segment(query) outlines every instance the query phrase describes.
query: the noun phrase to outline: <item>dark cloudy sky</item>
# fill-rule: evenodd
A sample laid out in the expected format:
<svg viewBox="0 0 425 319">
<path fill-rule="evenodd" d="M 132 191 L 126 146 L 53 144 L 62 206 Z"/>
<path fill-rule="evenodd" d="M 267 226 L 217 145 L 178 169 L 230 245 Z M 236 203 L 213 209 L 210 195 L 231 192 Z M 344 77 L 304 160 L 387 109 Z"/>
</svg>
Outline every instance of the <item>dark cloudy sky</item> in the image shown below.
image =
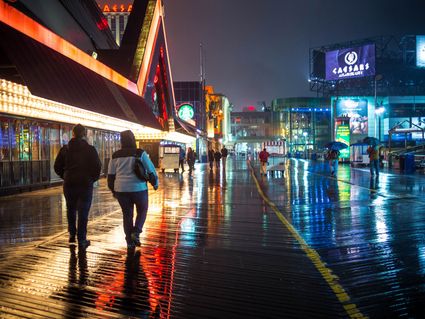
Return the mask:
<svg viewBox="0 0 425 319">
<path fill-rule="evenodd" d="M 268 105 L 273 98 L 305 96 L 311 95 L 307 82 L 309 70 L 309 48 L 323 45 L 381 35 L 425 34 L 425 0 L 232 0 L 163 0 L 165 7 L 165 18 L 173 77 L 175 81 L 194 80 L 199 79 L 199 43 L 203 43 L 206 54 L 206 83 L 213 85 L 218 93 L 226 94 L 237 109 L 264 100 Z"/>
</svg>

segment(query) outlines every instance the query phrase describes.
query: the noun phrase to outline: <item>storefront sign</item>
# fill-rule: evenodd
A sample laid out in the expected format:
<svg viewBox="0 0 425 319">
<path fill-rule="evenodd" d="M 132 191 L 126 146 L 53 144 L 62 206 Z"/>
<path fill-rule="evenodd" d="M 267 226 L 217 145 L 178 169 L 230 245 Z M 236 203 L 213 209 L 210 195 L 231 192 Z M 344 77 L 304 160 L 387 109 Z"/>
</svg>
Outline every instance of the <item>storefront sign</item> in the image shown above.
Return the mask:
<svg viewBox="0 0 425 319">
<path fill-rule="evenodd" d="M 194 115 L 194 109 L 192 105 L 190 104 L 182 104 L 178 109 L 178 114 L 180 119 L 187 121 L 193 119 Z"/>
<path fill-rule="evenodd" d="M 345 124 L 341 124 L 337 126 L 336 131 L 336 141 L 341 142 L 347 145 L 348 146 L 350 145 L 350 129 L 349 125 Z M 350 151 L 349 147 L 345 148 L 347 149 L 340 150 L 340 158 L 345 159 L 349 159 L 350 157 Z"/>
<path fill-rule="evenodd" d="M 350 78 L 356 78 L 375 75 L 375 45 L 373 44 L 352 48 L 346 48 L 338 50 L 326 52 L 326 80 L 338 80 Z"/>
<path fill-rule="evenodd" d="M 132 4 L 127 5 L 125 4 L 113 4 L 109 5 L 105 4 L 104 6 L 103 4 L 102 10 L 104 13 L 119 12 L 126 12 L 128 13 L 132 11 Z"/>
<path fill-rule="evenodd" d="M 336 117 L 346 117 L 350 118 L 350 130 L 351 134 L 368 134 L 368 103 L 367 99 L 340 99 L 336 101 Z"/>
</svg>

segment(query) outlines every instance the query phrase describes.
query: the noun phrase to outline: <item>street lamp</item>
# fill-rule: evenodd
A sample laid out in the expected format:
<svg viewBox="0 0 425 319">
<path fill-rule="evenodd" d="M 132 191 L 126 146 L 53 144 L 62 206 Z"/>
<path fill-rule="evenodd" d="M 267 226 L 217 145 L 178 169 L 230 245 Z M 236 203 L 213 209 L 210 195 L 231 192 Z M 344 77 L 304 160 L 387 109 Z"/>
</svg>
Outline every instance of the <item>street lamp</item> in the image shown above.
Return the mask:
<svg viewBox="0 0 425 319">
<path fill-rule="evenodd" d="M 375 111 L 377 108 L 377 81 L 378 81 L 382 80 L 383 76 L 381 74 L 377 74 L 374 78 L 374 103 Z M 375 138 L 377 135 L 376 118 L 377 118 L 376 111 L 375 112 Z"/>
<path fill-rule="evenodd" d="M 381 140 L 381 117 L 384 113 L 385 111 L 385 107 L 381 106 L 380 107 L 375 109 L 375 117 L 379 118 L 378 119 L 379 129 L 378 134 L 378 138 L 380 142 Z M 376 127 L 376 122 L 375 125 Z"/>
</svg>

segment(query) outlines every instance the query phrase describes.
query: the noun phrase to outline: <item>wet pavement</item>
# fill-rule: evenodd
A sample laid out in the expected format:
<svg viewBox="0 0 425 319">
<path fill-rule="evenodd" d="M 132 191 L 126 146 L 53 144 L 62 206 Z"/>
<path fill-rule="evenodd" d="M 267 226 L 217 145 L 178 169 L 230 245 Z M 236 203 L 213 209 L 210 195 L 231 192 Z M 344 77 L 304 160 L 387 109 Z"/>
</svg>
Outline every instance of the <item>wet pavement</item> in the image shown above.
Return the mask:
<svg viewBox="0 0 425 319">
<path fill-rule="evenodd" d="M 337 178 L 330 177 L 326 164 L 299 160 L 287 160 L 284 176 L 259 176 L 258 164 L 228 160 L 227 170 L 209 172 L 205 163 L 197 165 L 193 176 L 168 173 L 160 176 L 161 190 L 150 192 L 150 207 L 142 238 L 142 247 L 130 252 L 126 250 L 119 207 L 102 180 L 96 189 L 89 222 L 88 236 L 92 244 L 86 251 L 70 248 L 67 243 L 65 204 L 60 187 L 0 198 L 0 318 L 360 318 L 425 317 L 425 175 L 402 175 L 383 171 L 377 179 L 371 178 L 368 170 L 340 166 Z"/>
</svg>

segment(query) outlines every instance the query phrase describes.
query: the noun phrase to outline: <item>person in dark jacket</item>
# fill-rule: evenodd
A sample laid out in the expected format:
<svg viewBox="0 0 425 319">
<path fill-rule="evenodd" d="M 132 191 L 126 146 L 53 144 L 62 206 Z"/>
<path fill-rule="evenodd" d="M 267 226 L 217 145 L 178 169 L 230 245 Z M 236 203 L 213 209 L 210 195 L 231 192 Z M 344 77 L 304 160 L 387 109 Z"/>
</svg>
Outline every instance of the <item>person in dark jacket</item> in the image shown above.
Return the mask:
<svg viewBox="0 0 425 319">
<path fill-rule="evenodd" d="M 187 156 L 186 158 L 189 168 L 189 174 L 191 174 L 194 169 L 195 159 L 196 161 L 195 152 L 191 149 L 193 148 L 189 147 L 187 152 Z"/>
<path fill-rule="evenodd" d="M 179 170 L 181 166 L 182 172 L 182 174 L 185 170 L 184 168 L 185 154 L 185 150 L 182 148 L 180 148 L 179 159 Z"/>
<path fill-rule="evenodd" d="M 218 150 L 214 153 L 214 157 L 216 164 L 216 168 L 219 169 L 220 167 L 220 161 L 222 156 L 220 151 Z"/>
<path fill-rule="evenodd" d="M 210 171 L 211 170 L 213 169 L 214 159 L 214 152 L 212 148 L 211 147 L 208 151 L 208 159 L 210 167 Z"/>
<path fill-rule="evenodd" d="M 226 147 L 224 145 L 223 148 L 221 150 L 222 161 L 223 169 L 227 168 L 226 167 L 226 162 L 228 154 L 228 151 Z"/>
<path fill-rule="evenodd" d="M 87 143 L 85 139 L 86 131 L 85 127 L 79 124 L 72 129 L 73 136 L 69 143 L 61 148 L 56 158 L 54 165 L 54 170 L 64 181 L 63 190 L 66 201 L 69 238 L 69 244 L 75 244 L 77 234 L 79 248 L 85 249 L 91 244 L 87 237 L 87 228 L 89 211 L 92 203 L 93 183 L 99 179 L 101 170 L 101 162 L 95 148 Z M 78 215 L 78 227 L 76 226 L 77 222 Z"/>
<path fill-rule="evenodd" d="M 140 236 L 147 216 L 148 206 L 148 188 L 146 180 L 140 179 L 135 173 L 135 167 L 136 157 L 140 160 L 147 173 L 150 182 L 155 190 L 158 188 L 158 176 L 154 166 L 147 153 L 141 149 L 137 149 L 135 137 L 131 130 L 121 132 L 121 149 L 113 153 L 112 157 L 108 167 L 108 186 L 118 201 L 121 207 L 123 215 L 123 226 L 128 249 L 132 249 L 141 245 Z M 134 205 L 137 212 L 135 221 L 133 221 L 134 211 Z"/>
</svg>

